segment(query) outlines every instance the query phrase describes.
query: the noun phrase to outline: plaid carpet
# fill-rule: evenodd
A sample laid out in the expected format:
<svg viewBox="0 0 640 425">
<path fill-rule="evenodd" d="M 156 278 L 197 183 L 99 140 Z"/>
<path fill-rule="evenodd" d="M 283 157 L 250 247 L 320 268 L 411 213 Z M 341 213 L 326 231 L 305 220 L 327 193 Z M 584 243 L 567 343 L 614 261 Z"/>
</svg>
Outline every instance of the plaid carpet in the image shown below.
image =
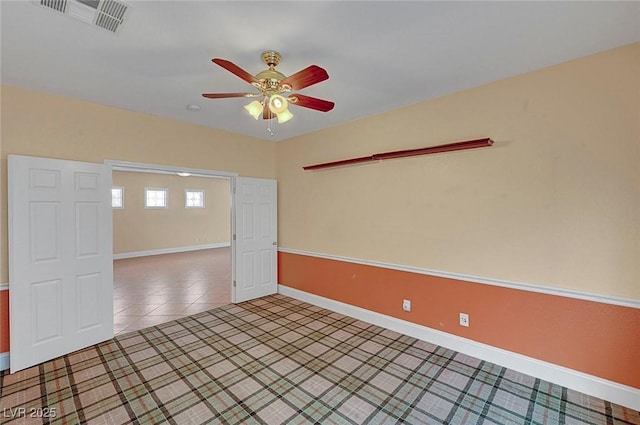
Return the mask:
<svg viewBox="0 0 640 425">
<path fill-rule="evenodd" d="M 244 303 L 226 306 L 141 331 L 133 332 L 12 375 L 3 372 L 0 405 L 2 423 L 101 424 L 311 424 L 617 424 L 640 424 L 640 413 L 449 350 L 283 296 L 275 295 Z"/>
</svg>

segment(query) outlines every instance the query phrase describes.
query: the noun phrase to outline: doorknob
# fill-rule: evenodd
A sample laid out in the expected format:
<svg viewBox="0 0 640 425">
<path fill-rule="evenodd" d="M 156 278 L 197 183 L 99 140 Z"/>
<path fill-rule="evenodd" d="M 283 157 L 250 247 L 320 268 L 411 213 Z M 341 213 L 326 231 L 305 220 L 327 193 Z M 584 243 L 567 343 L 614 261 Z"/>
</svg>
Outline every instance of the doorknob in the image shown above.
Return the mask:
<svg viewBox="0 0 640 425">
<path fill-rule="evenodd" d="M 273 244 L 271 245 L 277 246 L 277 241 L 275 241 L 271 243 Z"/>
</svg>

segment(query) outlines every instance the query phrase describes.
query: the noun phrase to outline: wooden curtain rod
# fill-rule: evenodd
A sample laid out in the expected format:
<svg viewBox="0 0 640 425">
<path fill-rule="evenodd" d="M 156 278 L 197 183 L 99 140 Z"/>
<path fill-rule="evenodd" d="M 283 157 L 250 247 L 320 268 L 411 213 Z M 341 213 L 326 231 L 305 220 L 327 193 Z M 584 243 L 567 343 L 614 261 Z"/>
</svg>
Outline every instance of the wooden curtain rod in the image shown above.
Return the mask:
<svg viewBox="0 0 640 425">
<path fill-rule="evenodd" d="M 422 148 L 396 151 L 374 154 L 367 156 L 348 159 L 306 166 L 303 167 L 304 170 L 314 170 L 326 168 L 342 166 L 388 159 L 407 157 L 454 151 L 478 148 L 491 146 L 493 142 L 489 137 L 483 139 L 479 139 L 452 143 Z"/>
</svg>

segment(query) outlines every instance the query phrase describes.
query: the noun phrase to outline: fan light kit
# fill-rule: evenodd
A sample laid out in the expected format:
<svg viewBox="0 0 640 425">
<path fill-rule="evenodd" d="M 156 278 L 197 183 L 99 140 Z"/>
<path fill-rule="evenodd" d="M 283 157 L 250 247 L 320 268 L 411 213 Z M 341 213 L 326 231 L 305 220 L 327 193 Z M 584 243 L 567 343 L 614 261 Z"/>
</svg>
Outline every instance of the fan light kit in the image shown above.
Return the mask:
<svg viewBox="0 0 640 425">
<path fill-rule="evenodd" d="M 275 69 L 281 59 L 281 54 L 274 51 L 266 51 L 261 54 L 262 61 L 269 67 L 254 76 L 231 62 L 223 59 L 217 58 L 212 59 L 213 62 L 239 77 L 259 90 L 259 93 L 204 93 L 204 97 L 212 99 L 240 97 L 259 98 L 244 106 L 251 116 L 257 120 L 261 117 L 271 121 L 275 116 L 280 124 L 285 123 L 295 116 L 288 109 L 289 104 L 308 108 L 324 112 L 332 110 L 335 104 L 329 101 L 299 94 L 287 94 L 293 90 L 299 90 L 328 79 L 327 71 L 316 65 L 312 65 L 288 77 Z M 273 135 L 269 124 L 267 130 Z"/>
</svg>

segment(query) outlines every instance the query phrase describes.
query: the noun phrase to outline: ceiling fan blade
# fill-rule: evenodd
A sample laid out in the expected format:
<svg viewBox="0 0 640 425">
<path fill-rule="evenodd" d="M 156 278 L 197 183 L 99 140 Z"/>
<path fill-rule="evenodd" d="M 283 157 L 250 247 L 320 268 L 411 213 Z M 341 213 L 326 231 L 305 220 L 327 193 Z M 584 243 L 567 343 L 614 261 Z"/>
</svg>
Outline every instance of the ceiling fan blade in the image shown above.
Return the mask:
<svg viewBox="0 0 640 425">
<path fill-rule="evenodd" d="M 258 79 L 254 76 L 249 73 L 236 65 L 230 61 L 218 58 L 215 58 L 211 61 L 239 77 L 245 81 L 251 84 L 255 83 L 259 83 Z"/>
<path fill-rule="evenodd" d="M 326 70 L 316 65 L 312 65 L 284 79 L 279 83 L 282 85 L 288 85 L 295 90 L 299 90 L 317 83 L 327 80 L 329 76 Z"/>
<path fill-rule="evenodd" d="M 256 95 L 252 93 L 205 93 L 201 96 L 212 99 L 225 98 L 246 97 L 255 97 Z"/>
<path fill-rule="evenodd" d="M 334 108 L 335 104 L 334 102 L 329 101 L 313 97 L 303 95 L 299 94 L 293 94 L 288 97 L 288 99 L 291 104 L 312 109 L 324 112 L 328 112 Z"/>
</svg>

